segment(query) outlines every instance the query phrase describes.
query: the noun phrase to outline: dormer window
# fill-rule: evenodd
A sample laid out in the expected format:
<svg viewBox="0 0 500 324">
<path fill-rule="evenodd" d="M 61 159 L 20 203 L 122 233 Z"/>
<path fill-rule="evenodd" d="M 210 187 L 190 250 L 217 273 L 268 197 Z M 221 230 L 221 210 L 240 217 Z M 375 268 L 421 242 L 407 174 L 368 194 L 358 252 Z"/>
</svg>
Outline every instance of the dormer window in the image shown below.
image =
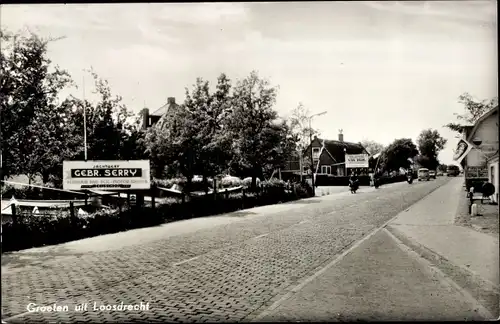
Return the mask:
<svg viewBox="0 0 500 324">
<path fill-rule="evenodd" d="M 313 159 L 319 159 L 320 149 L 321 148 L 313 148 Z"/>
</svg>

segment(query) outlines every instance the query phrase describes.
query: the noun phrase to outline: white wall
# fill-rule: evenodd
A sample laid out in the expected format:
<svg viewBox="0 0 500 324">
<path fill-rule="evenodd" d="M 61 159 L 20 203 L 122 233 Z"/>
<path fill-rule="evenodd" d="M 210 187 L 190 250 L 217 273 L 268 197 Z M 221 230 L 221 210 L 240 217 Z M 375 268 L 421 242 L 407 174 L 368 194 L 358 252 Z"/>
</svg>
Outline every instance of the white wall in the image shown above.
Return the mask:
<svg viewBox="0 0 500 324">
<path fill-rule="evenodd" d="M 499 164 L 498 160 L 488 165 L 488 174 L 489 182 L 491 182 L 495 187 L 495 193 L 492 198 L 494 202 L 498 203 L 499 188 Z"/>
<path fill-rule="evenodd" d="M 472 135 L 471 140 L 477 137 L 483 141 L 479 147 L 480 150 L 473 148 L 467 156 L 467 166 L 475 167 L 485 166 L 486 158 L 485 154 L 491 154 L 499 149 L 498 120 L 498 115 L 495 113 L 490 116 L 480 124 L 475 133 Z"/>
</svg>

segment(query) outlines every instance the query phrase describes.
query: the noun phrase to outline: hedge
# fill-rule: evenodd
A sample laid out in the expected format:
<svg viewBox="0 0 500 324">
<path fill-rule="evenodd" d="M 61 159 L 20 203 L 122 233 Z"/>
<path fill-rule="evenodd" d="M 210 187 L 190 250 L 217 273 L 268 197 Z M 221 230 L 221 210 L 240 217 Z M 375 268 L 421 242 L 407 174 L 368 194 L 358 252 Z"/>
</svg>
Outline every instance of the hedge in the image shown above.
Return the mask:
<svg viewBox="0 0 500 324">
<path fill-rule="evenodd" d="M 310 197 L 312 190 L 307 184 L 295 185 L 287 190 L 287 185 L 282 181 L 267 181 L 262 183 L 261 191 L 254 193 L 243 192 L 218 195 L 215 200 L 213 196 L 199 197 L 192 197 L 190 201 L 182 203 L 181 199 L 171 198 L 162 200 L 155 208 L 149 207 L 122 207 L 122 209 L 105 209 L 86 215 L 78 215 L 75 210 L 72 216 L 69 210 L 62 210 L 52 214 L 34 214 L 22 212 L 18 207 L 17 211 L 16 222 L 10 221 L 2 225 L 2 251 L 6 252 L 47 245 L 58 244 L 74 240 L 101 235 L 114 233 L 131 229 L 159 225 L 163 223 L 195 217 L 200 217 L 232 212 L 243 209 L 295 200 Z"/>
</svg>

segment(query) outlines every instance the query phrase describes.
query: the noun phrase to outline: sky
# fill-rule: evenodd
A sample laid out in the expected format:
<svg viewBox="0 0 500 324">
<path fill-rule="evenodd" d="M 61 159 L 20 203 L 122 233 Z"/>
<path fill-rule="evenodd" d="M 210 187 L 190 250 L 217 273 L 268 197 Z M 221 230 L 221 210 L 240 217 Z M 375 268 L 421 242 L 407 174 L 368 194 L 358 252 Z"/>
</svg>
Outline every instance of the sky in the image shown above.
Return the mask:
<svg viewBox="0 0 500 324">
<path fill-rule="evenodd" d="M 442 163 L 451 163 L 457 135 L 441 126 L 455 120 L 454 113 L 463 113 L 463 106 L 458 103 L 458 96 L 466 91 L 479 100 L 497 97 L 497 16 L 496 1 L 407 1 L 365 2 L 198 3 L 110 4 L 48 4 L 2 5 L 0 9 L 1 26 L 12 31 L 28 28 L 41 36 L 66 37 L 49 45 L 49 55 L 53 62 L 69 72 L 79 87 L 66 92 L 91 99 L 92 79 L 83 70 L 92 67 L 103 78 L 108 80 L 113 94 L 120 95 L 129 109 L 138 113 L 145 105 L 151 112 L 166 103 L 168 97 L 175 97 L 177 102 L 184 101 L 185 87 L 190 87 L 199 76 L 214 83 L 221 72 L 233 80 L 244 78 L 253 70 L 280 88 L 275 108 L 285 119 L 301 101 L 312 113 L 328 112 L 313 120 L 313 127 L 318 128 L 323 138 L 337 140 L 339 128 L 343 130 L 344 140 L 355 142 L 370 139 L 386 145 L 398 138 L 411 138 L 415 141 L 421 131 L 428 128 L 437 129 L 449 142 L 439 157 Z"/>
</svg>

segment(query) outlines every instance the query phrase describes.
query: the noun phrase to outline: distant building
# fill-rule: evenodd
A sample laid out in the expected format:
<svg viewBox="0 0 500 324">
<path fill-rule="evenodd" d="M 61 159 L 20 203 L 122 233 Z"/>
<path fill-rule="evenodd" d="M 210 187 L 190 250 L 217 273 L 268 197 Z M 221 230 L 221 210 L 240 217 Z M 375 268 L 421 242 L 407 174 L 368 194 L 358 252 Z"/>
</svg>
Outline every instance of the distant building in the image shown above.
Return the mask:
<svg viewBox="0 0 500 324">
<path fill-rule="evenodd" d="M 148 108 L 144 108 L 141 112 L 142 118 L 141 128 L 146 129 L 158 123 L 164 116 L 166 117 L 174 112 L 180 107 L 175 101 L 175 97 L 169 97 L 166 104 L 155 110 L 154 112 L 150 113 Z"/>
<path fill-rule="evenodd" d="M 338 135 L 338 140 L 326 140 L 318 138 L 315 136 L 311 143 L 302 153 L 302 159 L 310 159 L 311 151 L 311 145 L 312 147 L 313 162 L 318 175 L 324 174 L 338 176 L 348 176 L 345 164 L 345 154 L 368 154 L 365 148 L 359 143 L 348 142 L 344 141 L 343 133 Z M 295 154 L 289 161 L 282 172 L 289 173 L 300 174 L 300 159 L 299 154 Z M 311 172 L 305 166 L 301 172 Z"/>
</svg>

